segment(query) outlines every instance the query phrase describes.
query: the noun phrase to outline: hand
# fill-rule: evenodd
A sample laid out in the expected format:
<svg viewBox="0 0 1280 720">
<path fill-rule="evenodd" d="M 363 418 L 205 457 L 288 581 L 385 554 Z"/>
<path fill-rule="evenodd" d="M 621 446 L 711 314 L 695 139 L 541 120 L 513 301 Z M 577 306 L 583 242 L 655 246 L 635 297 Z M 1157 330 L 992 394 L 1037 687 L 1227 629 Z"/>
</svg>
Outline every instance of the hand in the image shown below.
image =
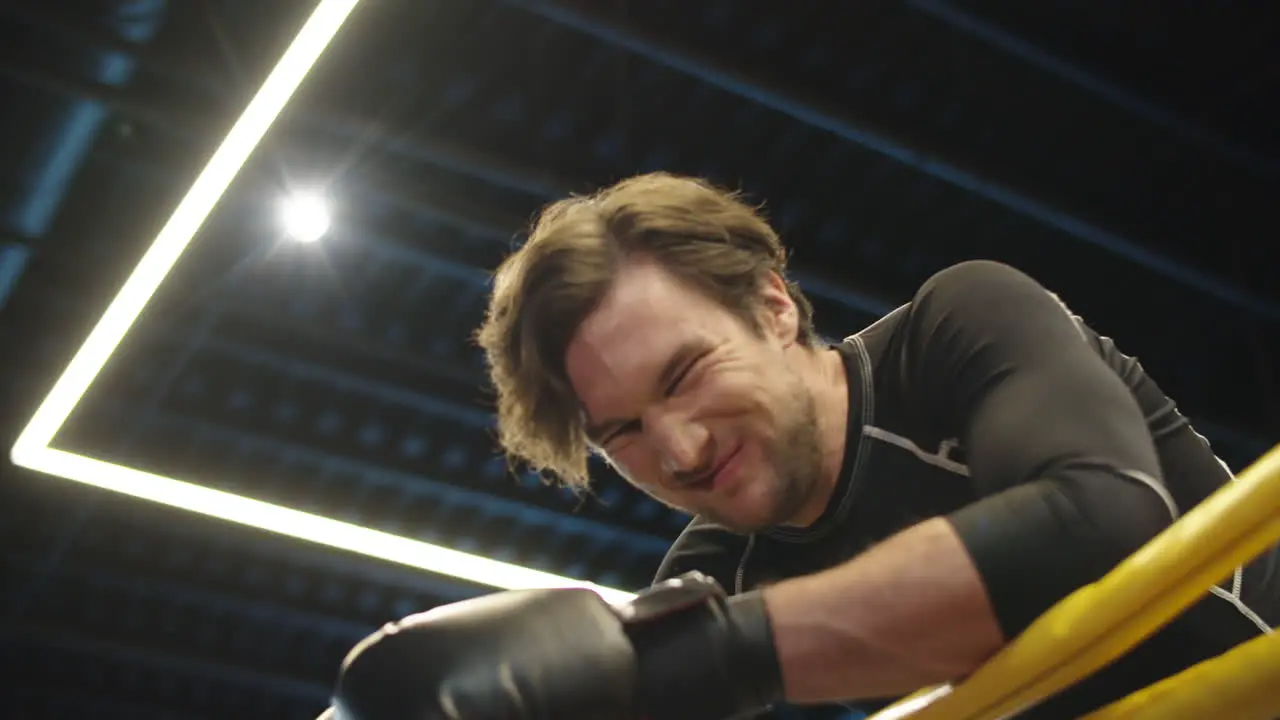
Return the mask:
<svg viewBox="0 0 1280 720">
<path fill-rule="evenodd" d="M 449 605 L 390 624 L 357 645 L 343 663 L 331 720 L 724 720 L 758 712 L 781 699 L 781 681 L 768 621 L 761 598 L 753 593 L 728 599 L 715 581 L 695 573 L 658 585 L 623 606 L 611 606 L 589 589 L 509 591 Z"/>
</svg>

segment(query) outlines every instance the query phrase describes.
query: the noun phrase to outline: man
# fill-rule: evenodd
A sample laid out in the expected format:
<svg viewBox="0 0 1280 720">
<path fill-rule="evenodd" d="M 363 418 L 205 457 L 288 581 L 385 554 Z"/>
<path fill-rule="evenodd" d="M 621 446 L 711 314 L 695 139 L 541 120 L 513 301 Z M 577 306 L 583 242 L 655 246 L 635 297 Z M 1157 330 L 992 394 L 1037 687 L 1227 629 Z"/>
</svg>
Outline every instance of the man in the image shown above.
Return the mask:
<svg viewBox="0 0 1280 720">
<path fill-rule="evenodd" d="M 348 659 L 337 697 L 339 718 L 635 718 L 707 720 L 748 715 L 778 703 L 881 702 L 972 673 L 1054 603 L 1105 573 L 1226 482 L 1231 474 L 1137 363 L 1072 315 L 1055 296 L 1016 269 L 990 262 L 966 262 L 929 278 L 908 304 L 831 348 L 816 337 L 810 304 L 786 275 L 786 251 L 766 221 L 735 196 L 693 179 L 652 173 L 546 209 L 525 245 L 498 270 L 489 314 L 479 334 L 497 390 L 500 438 L 508 452 L 579 487 L 587 486 L 587 457 L 597 452 L 634 486 L 695 517 L 663 562 L 655 589 L 622 608 L 609 608 L 588 591 L 507 592 L 407 619 L 366 640 Z M 1280 614 L 1280 578 L 1273 551 L 1235 574 L 1180 619 L 1100 673 L 1023 715 L 1070 719 L 1267 631 Z"/>
</svg>

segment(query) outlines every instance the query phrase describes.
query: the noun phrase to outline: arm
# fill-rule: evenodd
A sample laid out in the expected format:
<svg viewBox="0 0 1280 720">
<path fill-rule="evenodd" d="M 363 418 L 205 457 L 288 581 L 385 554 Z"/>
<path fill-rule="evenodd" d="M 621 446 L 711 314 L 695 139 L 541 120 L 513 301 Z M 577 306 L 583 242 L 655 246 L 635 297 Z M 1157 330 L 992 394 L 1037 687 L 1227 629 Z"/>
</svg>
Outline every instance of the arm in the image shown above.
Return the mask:
<svg viewBox="0 0 1280 720">
<path fill-rule="evenodd" d="M 930 519 L 889 539 L 871 551 L 826 572 L 781 583 L 764 591 L 788 700 L 802 702 L 895 695 L 969 674 L 1058 600 L 1100 577 L 1165 527 L 1176 511 L 1163 488 L 1157 455 L 1140 410 L 1125 385 L 1088 346 L 1058 300 L 1024 275 L 999 264 L 976 262 L 956 266 L 933 277 L 916 297 L 907 321 L 905 378 L 916 400 L 935 413 L 942 425 L 959 429 L 981 500 L 947 517 Z"/>
<path fill-rule="evenodd" d="M 732 533 L 698 516 L 688 524 L 671 546 L 655 574 L 654 585 L 676 578 L 690 572 L 697 572 L 712 578 L 722 586 L 730 591 L 734 589 L 736 572 L 746 546 L 747 539 Z"/>
</svg>

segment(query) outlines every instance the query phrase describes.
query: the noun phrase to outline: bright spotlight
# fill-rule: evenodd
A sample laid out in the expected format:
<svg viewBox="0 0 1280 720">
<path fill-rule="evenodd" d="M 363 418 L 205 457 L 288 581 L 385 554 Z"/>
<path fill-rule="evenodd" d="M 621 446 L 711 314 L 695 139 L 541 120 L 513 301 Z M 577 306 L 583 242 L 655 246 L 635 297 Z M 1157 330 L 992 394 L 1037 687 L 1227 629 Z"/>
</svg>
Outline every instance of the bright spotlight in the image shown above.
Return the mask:
<svg viewBox="0 0 1280 720">
<path fill-rule="evenodd" d="M 288 236 L 300 242 L 308 243 L 317 241 L 327 233 L 330 227 L 330 217 L 328 204 L 322 196 L 309 193 L 301 193 L 288 196 L 282 201 L 281 212 L 284 229 Z"/>
</svg>

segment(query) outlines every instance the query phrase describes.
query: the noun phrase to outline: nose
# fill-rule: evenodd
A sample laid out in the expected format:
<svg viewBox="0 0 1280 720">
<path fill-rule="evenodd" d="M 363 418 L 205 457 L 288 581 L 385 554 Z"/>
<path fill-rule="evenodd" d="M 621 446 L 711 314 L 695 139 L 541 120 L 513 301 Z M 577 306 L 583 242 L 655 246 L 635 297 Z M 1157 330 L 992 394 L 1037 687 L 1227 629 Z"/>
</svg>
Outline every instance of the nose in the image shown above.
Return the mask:
<svg viewBox="0 0 1280 720">
<path fill-rule="evenodd" d="M 711 435 L 706 426 L 679 413 L 668 412 L 645 420 L 645 424 L 651 431 L 653 444 L 658 454 L 665 481 L 681 485 L 695 481 L 711 469 L 714 457 Z"/>
</svg>

